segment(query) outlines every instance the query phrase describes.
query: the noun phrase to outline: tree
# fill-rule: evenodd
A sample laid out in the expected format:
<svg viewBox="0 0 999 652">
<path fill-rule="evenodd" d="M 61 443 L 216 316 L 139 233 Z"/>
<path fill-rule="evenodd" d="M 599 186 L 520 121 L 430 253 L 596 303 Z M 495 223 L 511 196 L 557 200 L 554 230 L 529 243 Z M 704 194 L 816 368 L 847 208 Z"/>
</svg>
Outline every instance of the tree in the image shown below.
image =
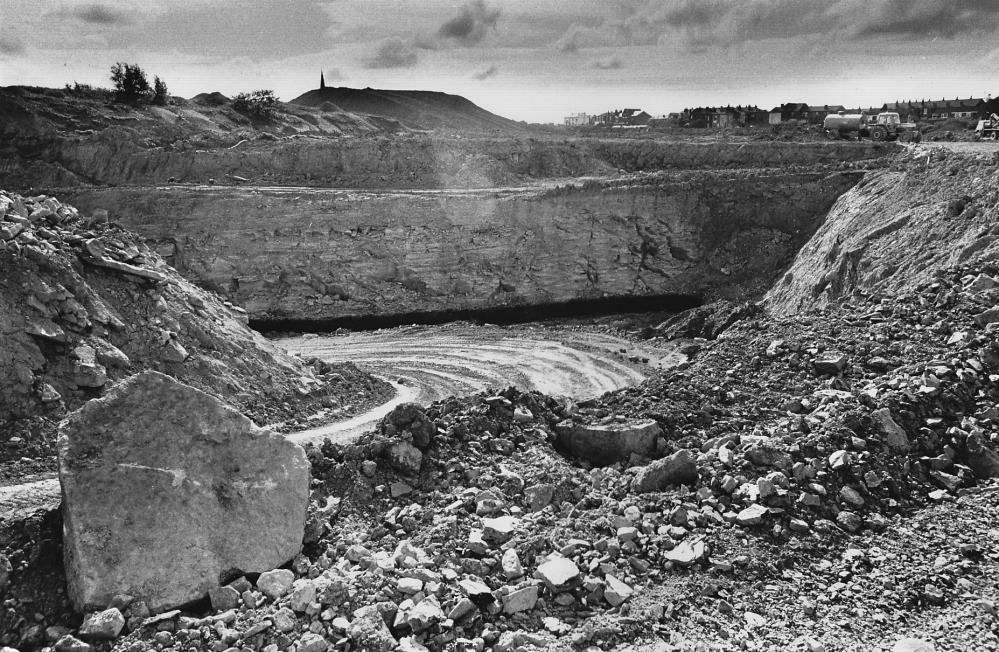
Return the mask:
<svg viewBox="0 0 999 652">
<path fill-rule="evenodd" d="M 247 92 L 240 93 L 233 98 L 233 108 L 245 114 L 261 118 L 270 116 L 277 101 L 273 91 L 268 89 L 262 89 L 247 93 Z"/>
<path fill-rule="evenodd" d="M 111 67 L 111 79 L 114 89 L 116 99 L 120 101 L 135 104 L 151 99 L 152 91 L 144 71 L 136 64 L 117 62 Z"/>
<path fill-rule="evenodd" d="M 157 75 L 154 79 L 152 103 L 158 105 L 166 105 L 168 100 L 168 91 L 166 83 L 161 80 Z"/>
</svg>

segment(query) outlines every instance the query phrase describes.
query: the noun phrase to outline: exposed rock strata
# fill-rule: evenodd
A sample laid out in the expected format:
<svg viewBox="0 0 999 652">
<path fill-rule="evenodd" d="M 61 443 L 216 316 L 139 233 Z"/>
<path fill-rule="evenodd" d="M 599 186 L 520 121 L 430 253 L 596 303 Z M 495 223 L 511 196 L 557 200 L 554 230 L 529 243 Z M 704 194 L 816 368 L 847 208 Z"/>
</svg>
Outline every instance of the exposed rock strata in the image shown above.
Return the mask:
<svg viewBox="0 0 999 652">
<path fill-rule="evenodd" d="M 488 308 L 629 295 L 724 293 L 735 296 L 765 287 L 818 225 L 835 199 L 859 180 L 859 173 L 805 173 L 793 174 L 688 172 L 619 182 L 592 182 L 573 187 L 534 191 L 406 192 L 376 193 L 321 191 L 224 191 L 121 189 L 76 192 L 73 199 L 85 208 L 109 208 L 112 216 L 146 237 L 185 275 L 243 305 L 256 318 L 320 319 L 359 315 Z"/>
</svg>

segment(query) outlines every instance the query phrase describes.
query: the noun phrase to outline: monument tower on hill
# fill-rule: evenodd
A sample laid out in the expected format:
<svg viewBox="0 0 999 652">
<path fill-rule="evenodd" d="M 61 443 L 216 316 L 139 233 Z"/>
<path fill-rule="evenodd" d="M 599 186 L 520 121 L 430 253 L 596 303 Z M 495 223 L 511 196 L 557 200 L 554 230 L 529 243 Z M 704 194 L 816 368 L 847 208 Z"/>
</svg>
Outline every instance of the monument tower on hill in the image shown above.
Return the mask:
<svg viewBox="0 0 999 652">
<path fill-rule="evenodd" d="M 320 84 L 319 88 L 321 89 L 325 89 L 325 84 L 324 75 L 322 71 L 321 70 Z"/>
</svg>

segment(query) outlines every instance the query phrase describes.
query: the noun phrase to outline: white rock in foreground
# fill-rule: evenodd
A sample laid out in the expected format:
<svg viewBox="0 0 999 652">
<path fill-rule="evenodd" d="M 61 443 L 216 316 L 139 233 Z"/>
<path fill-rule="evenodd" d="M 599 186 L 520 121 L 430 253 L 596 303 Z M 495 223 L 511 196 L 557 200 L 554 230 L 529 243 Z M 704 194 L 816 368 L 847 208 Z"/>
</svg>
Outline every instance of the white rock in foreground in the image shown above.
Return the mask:
<svg viewBox="0 0 999 652">
<path fill-rule="evenodd" d="M 145 602 L 154 613 L 204 597 L 227 571 L 260 572 L 279 566 L 300 551 L 308 501 L 309 467 L 303 448 L 259 427 L 220 400 L 157 372 L 143 372 L 117 385 L 104 398 L 90 401 L 60 424 L 58 451 L 63 500 L 65 565 L 69 597 L 79 611 L 103 609 L 116 594 L 127 594 Z"/>
</svg>

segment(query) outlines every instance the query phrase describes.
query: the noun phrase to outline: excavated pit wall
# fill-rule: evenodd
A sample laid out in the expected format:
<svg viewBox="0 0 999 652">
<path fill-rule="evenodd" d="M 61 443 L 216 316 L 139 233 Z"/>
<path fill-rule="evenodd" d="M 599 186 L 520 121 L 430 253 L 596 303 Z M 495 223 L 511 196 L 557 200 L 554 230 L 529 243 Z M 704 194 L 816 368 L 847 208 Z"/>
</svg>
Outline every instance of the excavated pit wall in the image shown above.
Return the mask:
<svg viewBox="0 0 999 652">
<path fill-rule="evenodd" d="M 232 147 L 204 148 L 189 140 L 155 146 L 141 133 L 126 127 L 114 127 L 89 135 L 16 134 L 0 145 L 0 186 L 21 190 L 62 186 L 163 184 L 173 177 L 179 182 L 206 183 L 212 178 L 222 182 L 240 176 L 259 186 L 271 184 L 356 188 L 426 188 L 511 186 L 528 180 L 603 175 L 618 172 L 694 169 L 755 168 L 835 164 L 879 159 L 898 149 L 892 144 L 864 142 L 803 143 L 755 141 L 740 143 L 680 142 L 651 139 L 455 138 L 430 135 L 403 135 L 391 137 L 327 138 L 295 137 L 273 141 L 257 137 Z"/>
<path fill-rule="evenodd" d="M 746 297 L 764 290 L 818 226 L 836 199 L 860 180 L 862 172 L 788 172 L 783 171 L 688 171 L 544 189 L 441 191 L 339 191 L 314 189 L 124 188 L 63 192 L 80 210 L 109 209 L 112 217 L 147 238 L 184 274 L 246 308 L 258 320 L 327 320 L 352 316 L 470 310 L 615 297 L 670 295 Z"/>
</svg>

